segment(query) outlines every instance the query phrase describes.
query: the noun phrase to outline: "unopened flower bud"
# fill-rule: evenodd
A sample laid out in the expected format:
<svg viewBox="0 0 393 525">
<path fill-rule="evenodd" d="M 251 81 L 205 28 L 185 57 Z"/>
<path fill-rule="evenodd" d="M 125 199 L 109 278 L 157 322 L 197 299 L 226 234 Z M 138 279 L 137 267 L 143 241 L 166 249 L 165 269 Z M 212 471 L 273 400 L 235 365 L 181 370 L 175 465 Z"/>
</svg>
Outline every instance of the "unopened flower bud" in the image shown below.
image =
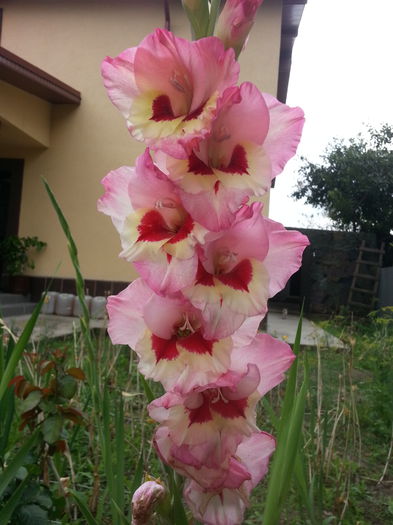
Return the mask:
<svg viewBox="0 0 393 525">
<path fill-rule="evenodd" d="M 149 525 L 151 517 L 158 502 L 164 498 L 166 490 L 164 486 L 156 481 L 147 481 L 140 486 L 135 492 L 132 499 L 132 525 Z"/>
<path fill-rule="evenodd" d="M 183 7 L 187 8 L 193 11 L 197 10 L 200 6 L 201 4 L 205 3 L 205 0 L 182 0 Z"/>
<path fill-rule="evenodd" d="M 225 5 L 218 19 L 215 32 L 215 35 L 222 40 L 226 49 L 232 47 L 235 51 L 236 56 L 238 57 L 244 46 L 255 19 L 257 9 L 262 4 L 263 0 L 227 0 Z"/>
<path fill-rule="evenodd" d="M 207 0 L 182 0 L 182 4 L 185 11 L 190 22 L 193 36 L 193 39 L 198 39 L 207 36 L 207 32 L 209 23 L 209 11 L 208 4 Z"/>
</svg>

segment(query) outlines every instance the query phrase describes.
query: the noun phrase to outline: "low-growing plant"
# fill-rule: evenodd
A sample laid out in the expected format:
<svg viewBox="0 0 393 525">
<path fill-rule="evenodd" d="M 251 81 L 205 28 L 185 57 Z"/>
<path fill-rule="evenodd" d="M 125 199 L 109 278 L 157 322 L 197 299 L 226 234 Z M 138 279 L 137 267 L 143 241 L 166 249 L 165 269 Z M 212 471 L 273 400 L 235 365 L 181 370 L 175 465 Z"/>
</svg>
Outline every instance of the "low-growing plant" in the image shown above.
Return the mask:
<svg viewBox="0 0 393 525">
<path fill-rule="evenodd" d="M 19 275 L 24 273 L 28 269 L 34 269 L 35 265 L 31 253 L 32 249 L 39 253 L 47 244 L 44 242 L 39 240 L 37 236 L 31 237 L 27 237 L 9 236 L 0 241 L 0 255 L 3 262 L 2 272 L 8 275 Z"/>
</svg>

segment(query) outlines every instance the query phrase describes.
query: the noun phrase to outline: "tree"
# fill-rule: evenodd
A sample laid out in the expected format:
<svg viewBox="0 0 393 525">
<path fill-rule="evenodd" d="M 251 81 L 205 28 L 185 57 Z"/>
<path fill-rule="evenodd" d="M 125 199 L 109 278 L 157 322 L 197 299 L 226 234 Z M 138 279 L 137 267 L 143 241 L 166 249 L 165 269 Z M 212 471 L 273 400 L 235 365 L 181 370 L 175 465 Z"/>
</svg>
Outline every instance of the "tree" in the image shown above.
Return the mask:
<svg viewBox="0 0 393 525">
<path fill-rule="evenodd" d="M 342 140 L 334 139 L 322 156 L 321 164 L 315 164 L 303 158 L 303 164 L 300 170 L 301 178 L 296 191 L 291 195 L 297 199 L 305 198 L 307 203 L 317 207 L 323 209 L 339 229 L 375 233 L 379 242 L 391 242 L 393 230 L 393 126 L 385 124 L 378 130 L 368 127 L 366 135 L 360 134 L 346 142 Z"/>
</svg>

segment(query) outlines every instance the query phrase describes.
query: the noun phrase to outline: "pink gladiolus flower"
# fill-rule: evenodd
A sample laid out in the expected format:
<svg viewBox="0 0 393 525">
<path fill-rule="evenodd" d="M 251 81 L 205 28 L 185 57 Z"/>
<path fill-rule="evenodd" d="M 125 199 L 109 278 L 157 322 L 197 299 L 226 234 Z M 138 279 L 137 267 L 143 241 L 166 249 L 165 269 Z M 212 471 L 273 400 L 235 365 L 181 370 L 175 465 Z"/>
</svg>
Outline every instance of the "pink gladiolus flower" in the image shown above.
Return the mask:
<svg viewBox="0 0 393 525">
<path fill-rule="evenodd" d="M 106 89 L 111 100 L 127 120 L 128 128 L 133 136 L 151 146 L 162 149 L 174 155 L 183 154 L 183 145 L 195 138 L 200 138 L 208 132 L 211 119 L 214 114 L 217 97 L 226 87 L 236 84 L 239 72 L 239 67 L 235 60 L 232 50 L 225 51 L 222 41 L 215 37 L 209 37 L 192 42 L 176 37 L 166 30 L 156 29 L 154 33 L 147 36 L 138 47 L 128 49 L 115 58 L 106 57 L 102 65 L 102 73 Z"/>
<path fill-rule="evenodd" d="M 182 205 L 174 185 L 153 163 L 147 149 L 137 160 L 136 168 L 123 167 L 108 174 L 102 181 L 106 191 L 98 202 L 98 210 L 111 216 L 114 224 L 120 234 L 123 250 L 120 255 L 129 261 L 133 261 L 140 273 L 152 288 L 159 293 L 173 293 L 192 282 L 197 268 L 197 258 L 194 247 L 198 241 L 202 242 L 206 230 L 194 222 Z"/>
<path fill-rule="evenodd" d="M 267 313 L 267 299 L 284 287 L 288 278 L 300 268 L 302 252 L 309 243 L 307 238 L 298 232 L 288 231 L 280 224 L 265 218 L 261 215 L 261 203 L 255 203 L 239 210 L 235 221 L 231 228 L 219 234 L 208 234 L 205 239 L 205 244 L 199 247 L 199 265 L 194 284 L 183 290 L 184 294 L 196 308 L 200 309 L 207 326 L 206 337 L 211 338 L 225 338 L 238 329 L 247 317 Z"/>
<path fill-rule="evenodd" d="M 215 487 L 222 482 L 215 478 L 221 473 L 225 478 L 228 470 L 227 461 L 235 452 L 242 439 L 258 431 L 255 421 L 255 406 L 260 398 L 257 388 L 260 381 L 260 373 L 256 364 L 249 364 L 246 374 L 227 373 L 212 384 L 197 388 L 185 395 L 169 392 L 149 404 L 149 415 L 161 423 L 155 438 L 156 447 L 162 458 L 180 473 L 194 479 L 206 488 Z M 207 478 L 205 470 L 201 467 L 206 467 L 212 471 L 214 480 Z"/>
<path fill-rule="evenodd" d="M 244 46 L 255 19 L 257 9 L 262 4 L 263 0 L 227 0 L 217 22 L 215 33 L 223 42 L 226 48 L 234 48 L 237 57 L 240 53 Z"/>
<path fill-rule="evenodd" d="M 200 312 L 182 297 L 175 298 L 161 297 L 153 293 L 142 280 L 138 279 L 116 296 L 109 296 L 107 306 L 109 317 L 108 332 L 114 344 L 127 344 L 135 350 L 139 357 L 138 370 L 147 377 L 161 382 L 166 390 L 173 389 L 179 392 L 187 392 L 198 386 L 213 382 L 228 370 L 231 360 L 232 340 L 228 338 L 221 340 L 209 340 L 204 337 L 203 320 Z"/>
<path fill-rule="evenodd" d="M 166 490 L 164 486 L 156 481 L 147 481 L 140 486 L 135 492 L 132 498 L 132 525 L 149 525 L 151 522 L 151 518 L 157 503 L 165 497 Z"/>
<path fill-rule="evenodd" d="M 271 181 L 283 168 L 285 164 L 295 153 L 300 137 L 304 119 L 302 109 L 288 107 L 269 95 L 263 95 L 252 83 L 246 82 L 239 87 L 227 88 L 217 102 L 217 113 L 212 123 L 211 133 L 190 150 L 186 159 L 177 159 L 163 155 L 158 158 L 168 175 L 181 189 L 180 197 L 185 208 L 196 221 L 212 231 L 219 231 L 229 227 L 234 220 L 238 208 L 247 201 L 250 195 L 262 196 L 270 187 Z"/>
<path fill-rule="evenodd" d="M 248 505 L 251 491 L 267 473 L 269 460 L 271 455 L 275 448 L 274 437 L 262 432 L 253 435 L 243 441 L 238 447 L 236 453 L 238 463 L 248 472 L 248 476 L 239 487 L 211 490 L 205 489 L 193 480 L 187 480 L 184 489 L 184 497 L 195 518 L 205 525 L 238 525 L 242 523 L 245 509 Z"/>
<path fill-rule="evenodd" d="M 241 441 L 258 431 L 255 422 L 255 405 L 262 395 L 282 381 L 284 373 L 288 368 L 295 357 L 289 346 L 266 335 L 259 334 L 247 347 L 236 348 L 232 354 L 231 369 L 212 384 L 194 388 L 192 392 L 185 394 L 169 392 L 149 405 L 149 412 L 152 417 L 161 423 L 155 438 L 156 448 L 163 459 L 182 474 L 192 478 L 206 489 L 216 489 L 220 487 L 237 488 L 248 478 L 248 474 L 232 458 Z"/>
</svg>

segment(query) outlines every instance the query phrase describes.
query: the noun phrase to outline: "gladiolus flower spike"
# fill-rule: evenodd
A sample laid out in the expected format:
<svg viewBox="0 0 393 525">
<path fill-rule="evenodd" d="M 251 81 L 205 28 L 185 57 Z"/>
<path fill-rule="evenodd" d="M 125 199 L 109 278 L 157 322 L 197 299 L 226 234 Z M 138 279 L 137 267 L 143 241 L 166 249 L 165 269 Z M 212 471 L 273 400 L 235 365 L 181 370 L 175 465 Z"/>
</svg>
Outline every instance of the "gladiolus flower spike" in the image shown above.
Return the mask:
<svg viewBox="0 0 393 525">
<path fill-rule="evenodd" d="M 234 55 L 242 49 L 261 0 L 228 0 L 219 18 L 216 34 L 223 38 L 210 37 L 190 42 L 160 28 L 116 57 L 103 60 L 102 73 L 109 98 L 124 116 L 131 135 L 147 146 L 133 167 L 124 166 L 110 172 L 102 181 L 105 190 L 97 209 L 110 216 L 120 237 L 121 257 L 133 265 L 141 275 L 124 290 L 108 299 L 109 334 L 114 344 L 127 344 L 138 356 L 138 370 L 147 378 L 161 382 L 166 393 L 149 404 L 149 416 L 159 423 L 154 435 L 154 445 L 161 460 L 185 477 L 184 498 L 194 518 L 206 525 L 240 525 L 252 490 L 265 475 L 276 440 L 256 426 L 256 404 L 267 392 L 282 381 L 295 356 L 287 344 L 257 330 L 267 310 L 267 300 L 285 287 L 290 276 L 299 269 L 308 238 L 262 216 L 262 204 L 248 199 L 262 196 L 296 151 L 304 121 L 303 110 L 282 104 L 247 81 L 237 87 L 239 68 Z M 148 523 L 166 489 L 151 480 L 136 490 L 133 499 L 133 524 Z M 182 2 L 194 23 L 194 36 L 205 37 L 210 18 L 207 1 Z"/>
</svg>

